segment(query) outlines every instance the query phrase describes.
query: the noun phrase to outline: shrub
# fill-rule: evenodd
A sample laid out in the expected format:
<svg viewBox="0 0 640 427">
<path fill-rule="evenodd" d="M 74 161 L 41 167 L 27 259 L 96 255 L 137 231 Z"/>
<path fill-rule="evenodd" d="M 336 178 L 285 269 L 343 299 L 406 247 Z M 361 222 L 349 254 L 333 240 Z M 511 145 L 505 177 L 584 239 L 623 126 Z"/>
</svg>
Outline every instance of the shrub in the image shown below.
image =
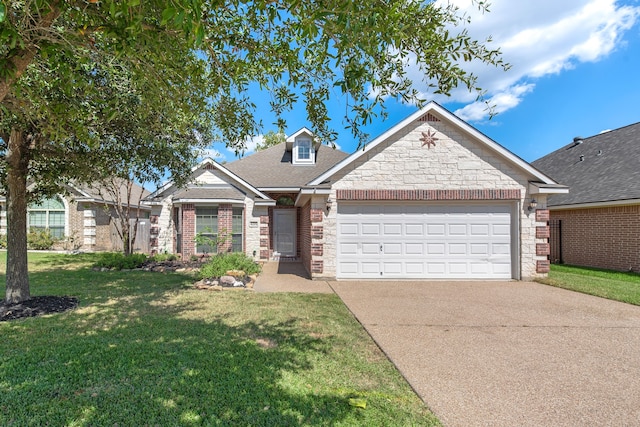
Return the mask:
<svg viewBox="0 0 640 427">
<path fill-rule="evenodd" d="M 159 253 L 150 258 L 152 259 L 151 260 L 155 262 L 170 261 L 174 261 L 178 259 L 178 258 L 175 254 L 163 253 Z"/>
<path fill-rule="evenodd" d="M 29 232 L 27 236 L 27 245 L 28 249 L 39 250 L 47 250 L 51 249 L 54 244 L 57 240 L 51 233 L 49 229 L 30 228 Z"/>
<path fill-rule="evenodd" d="M 2 249 L 6 249 L 7 245 L 7 238 L 6 234 L 0 234 L 0 248 Z"/>
<path fill-rule="evenodd" d="M 108 252 L 100 254 L 94 266 L 97 268 L 103 268 L 116 269 L 118 270 L 139 268 L 143 265 L 147 258 L 145 254 L 136 253 L 126 256 L 122 253 Z"/>
<path fill-rule="evenodd" d="M 214 256 L 205 264 L 204 264 L 200 270 L 200 274 L 201 278 L 220 277 L 230 270 L 243 270 L 247 275 L 260 273 L 260 265 L 255 262 L 254 260 L 243 253 L 239 252 L 234 253 L 221 253 Z"/>
</svg>

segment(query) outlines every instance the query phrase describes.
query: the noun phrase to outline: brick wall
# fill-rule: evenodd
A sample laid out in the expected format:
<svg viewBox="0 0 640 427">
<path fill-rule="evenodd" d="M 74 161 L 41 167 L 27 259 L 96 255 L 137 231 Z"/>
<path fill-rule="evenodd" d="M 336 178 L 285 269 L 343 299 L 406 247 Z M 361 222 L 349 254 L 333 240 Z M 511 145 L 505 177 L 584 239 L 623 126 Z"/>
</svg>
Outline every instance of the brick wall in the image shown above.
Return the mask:
<svg viewBox="0 0 640 427">
<path fill-rule="evenodd" d="M 563 262 L 570 265 L 584 266 L 625 271 L 632 270 L 636 272 L 640 271 L 640 205 L 627 206 L 551 211 L 551 220 L 562 220 L 562 254 Z"/>
<path fill-rule="evenodd" d="M 195 254 L 195 244 L 194 240 L 195 236 L 195 206 L 192 204 L 183 204 L 182 207 L 182 252 L 183 259 L 188 259 L 190 256 Z"/>
</svg>

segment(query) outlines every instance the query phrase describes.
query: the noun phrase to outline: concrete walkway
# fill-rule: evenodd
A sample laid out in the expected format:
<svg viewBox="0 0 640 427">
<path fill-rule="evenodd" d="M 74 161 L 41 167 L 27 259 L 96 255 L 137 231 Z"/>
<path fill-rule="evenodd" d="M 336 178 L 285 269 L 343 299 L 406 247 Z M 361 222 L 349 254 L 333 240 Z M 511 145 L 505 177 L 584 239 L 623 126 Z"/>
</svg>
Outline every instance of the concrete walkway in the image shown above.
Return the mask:
<svg viewBox="0 0 640 427">
<path fill-rule="evenodd" d="M 264 264 L 261 273 L 258 277 L 254 285 L 255 292 L 292 292 L 315 293 L 334 293 L 326 281 L 320 281 L 310 280 L 308 275 L 301 262 L 270 261 Z"/>
<path fill-rule="evenodd" d="M 439 419 L 448 426 L 640 426 L 640 307 L 620 303 L 534 283 L 518 282 L 330 282 L 331 286 Z"/>
</svg>

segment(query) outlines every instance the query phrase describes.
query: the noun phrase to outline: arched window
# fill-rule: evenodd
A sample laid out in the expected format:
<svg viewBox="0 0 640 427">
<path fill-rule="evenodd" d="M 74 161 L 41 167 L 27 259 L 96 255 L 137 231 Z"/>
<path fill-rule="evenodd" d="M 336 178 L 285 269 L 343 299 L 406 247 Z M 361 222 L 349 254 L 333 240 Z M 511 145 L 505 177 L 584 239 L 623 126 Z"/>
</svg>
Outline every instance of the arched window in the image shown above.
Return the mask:
<svg viewBox="0 0 640 427">
<path fill-rule="evenodd" d="M 289 196 L 282 196 L 277 199 L 276 204 L 278 206 L 294 206 L 295 203 L 293 199 Z"/>
<path fill-rule="evenodd" d="M 56 197 L 43 199 L 39 202 L 30 204 L 28 208 L 28 222 L 29 228 L 48 229 L 53 237 L 59 238 L 63 238 L 65 233 L 65 206 L 63 202 L 59 197 L 55 196 Z"/>
</svg>

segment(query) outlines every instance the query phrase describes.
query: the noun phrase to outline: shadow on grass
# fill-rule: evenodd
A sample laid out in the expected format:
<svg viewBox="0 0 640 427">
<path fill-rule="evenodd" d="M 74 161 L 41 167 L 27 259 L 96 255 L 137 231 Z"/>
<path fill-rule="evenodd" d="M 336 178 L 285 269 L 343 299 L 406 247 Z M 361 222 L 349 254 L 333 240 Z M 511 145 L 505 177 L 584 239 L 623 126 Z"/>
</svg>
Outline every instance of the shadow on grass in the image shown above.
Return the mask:
<svg viewBox="0 0 640 427">
<path fill-rule="evenodd" d="M 307 424 L 316 425 L 332 425 L 348 417 L 354 423 L 358 418 L 357 410 L 349 406 L 347 397 L 338 393 L 312 392 L 313 384 L 297 384 L 285 380 L 292 373 L 312 369 L 312 355 L 327 351 L 328 342 L 314 338 L 290 321 L 261 323 L 248 321 L 231 326 L 223 313 L 198 320 L 201 309 L 197 304 L 164 304 L 162 297 L 176 289 L 176 278 L 144 290 L 144 283 L 128 281 L 114 273 L 98 275 L 89 291 L 80 292 L 82 309 L 64 315 L 12 323 L 3 329 L 3 343 L 0 352 L 0 408 L 5 423 L 19 425 L 231 425 L 278 426 Z M 37 284 L 50 282 L 53 272 L 32 273 L 32 281 Z M 162 275 L 147 274 L 143 277 L 150 280 Z M 65 289 L 64 283 L 55 288 Z"/>
</svg>

